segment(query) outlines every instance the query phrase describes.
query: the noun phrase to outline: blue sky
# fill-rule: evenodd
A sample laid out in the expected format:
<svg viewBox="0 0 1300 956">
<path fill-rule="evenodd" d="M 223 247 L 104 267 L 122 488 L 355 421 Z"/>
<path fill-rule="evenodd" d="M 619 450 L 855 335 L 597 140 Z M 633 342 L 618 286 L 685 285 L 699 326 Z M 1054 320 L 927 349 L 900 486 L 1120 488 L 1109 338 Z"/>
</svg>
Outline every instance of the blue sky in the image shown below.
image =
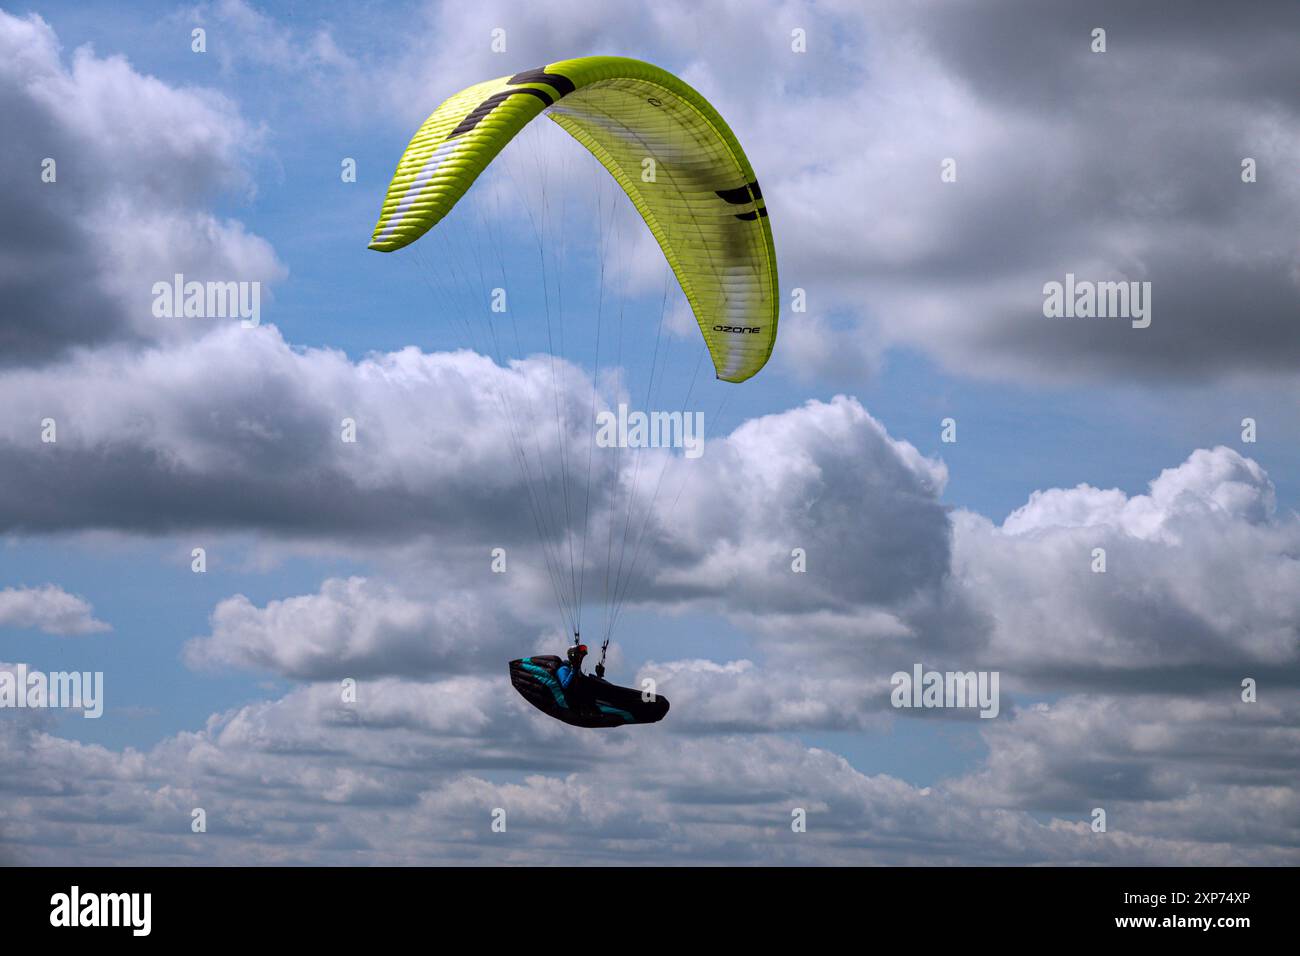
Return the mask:
<svg viewBox="0 0 1300 956">
<path fill-rule="evenodd" d="M 504 802 L 529 823 L 510 854 L 477 842 L 476 862 L 534 862 L 549 813 L 653 863 L 689 844 L 707 862 L 1294 862 L 1295 785 L 1272 775 L 1294 747 L 1297 674 L 1297 317 L 1295 33 L 1247 17 L 1220 41 L 1198 7 L 1181 8 L 1178 35 L 1164 36 L 1168 16 L 1101 5 L 1113 52 L 1089 54 L 1091 21 L 999 1 L 977 16 L 945 5 L 716 5 L 714 31 L 692 4 L 442 8 L 435 4 L 137 4 L 125 10 L 52 2 L 0 12 L 3 79 L 20 145 L 0 153 L 7 211 L 0 261 L 15 285 L 0 312 L 0 457 L 12 479 L 0 512 L 0 661 L 106 674 L 105 717 L 0 715 L 33 781 L 0 822 L 0 852 L 26 862 L 441 862 L 438 825 L 473 829 L 469 807 Z M 597 52 L 647 59 L 688 80 L 727 116 L 765 187 L 784 292 L 807 289 L 809 313 L 783 312 L 774 360 L 747 384 L 700 383 L 697 403 L 710 414 L 705 494 L 659 505 L 632 607 L 616 636 L 615 679 L 658 674 L 675 706 L 664 726 L 613 741 L 551 726 L 511 696 L 504 660 L 544 649 L 555 626 L 531 529 L 510 524 L 522 486 L 507 470 L 481 364 L 448 353 L 474 345 L 424 282 L 446 249 L 474 250 L 469 206 L 412 249 L 386 256 L 365 249 L 393 167 L 420 120 L 444 98 L 475 81 Z M 621 197 L 576 143 L 553 127 L 536 134 L 568 244 L 547 263 L 569 300 L 565 357 L 591 375 L 597 243 L 582 217 Z M 264 282 L 264 327 L 247 337 L 205 321 L 160 329 L 141 307 L 150 278 L 185 271 Z M 914 663 L 1003 671 L 1003 713 L 994 721 L 890 712 L 887 675 Z M 630 281 L 605 289 L 628 321 L 627 388 L 640 396 L 665 276 L 624 200 L 607 247 L 627 257 Z M 1041 317 L 1041 286 L 1070 272 L 1153 282 L 1153 328 Z M 515 360 L 545 352 L 537 260 L 519 211 L 500 219 L 513 310 L 533 320 Z M 369 738 L 331 725 L 325 703 L 341 677 L 355 676 L 386 703 Z M 240 835 L 218 849 L 170 826 L 195 801 L 227 806 Z M 1235 780 L 1242 808 L 1275 799 L 1276 820 L 1250 819 L 1239 839 L 1224 839 L 1208 806 Z M 65 424 L 67 465 L 35 465 L 25 435 L 49 406 Z M 794 800 L 817 806 L 830 833 L 795 848 L 770 837 Z M 700 351 L 697 333 L 672 331 L 668 395 L 682 395 Z M 88 821 L 71 828 L 37 805 L 65 772 L 86 784 L 63 799 Z M 1089 843 L 1088 812 L 1104 803 L 1125 820 L 1130 842 Z M 319 437 L 360 408 L 366 439 L 356 460 Z M 523 570 L 501 591 L 478 558 L 505 539 Z M 58 203 L 30 183 L 32 159 L 60 156 Z M 1270 38 L 1255 65 L 1228 82 L 1218 71 L 1261 32 Z M 778 573 L 792 543 L 810 550 L 815 584 Z M 329 822 L 313 832 L 272 823 L 306 801 Z M 1099 545 L 1115 562 L 1104 581 L 1070 569 Z M 1271 687 L 1256 710 L 1232 710 L 1244 675 Z M 500 214 L 487 197 L 512 185 L 495 172 L 463 201 Z M 990 853 L 951 834 L 1003 826 Z M 511 374 L 546 389 L 547 363 L 537 358 Z M 375 827 L 374 806 L 404 807 L 408 822 Z M 456 266 L 446 274 L 470 302 L 477 279 Z M 508 53 L 487 49 L 492 26 L 508 29 Z M 791 53 L 790 30 L 806 29 L 812 53 Z M 130 834 L 157 836 L 158 852 L 129 849 Z M 193 546 L 208 548 L 208 573 L 190 573 Z M 1240 182 L 1241 157 L 1259 162 L 1258 183 Z M 207 29 L 208 53 L 189 51 L 194 26 Z M 537 154 L 502 155 L 522 177 Z M 959 181 L 939 183 L 940 162 L 953 156 Z M 667 768 L 675 783 L 648 790 L 644 779 Z M 907 832 L 916 849 L 900 852 L 885 833 Z M 1240 440 L 1244 417 L 1258 421 L 1259 441 Z M 356 159 L 357 182 L 340 181 L 342 159 Z M 952 417 L 959 440 L 940 442 L 941 421 Z"/>
</svg>

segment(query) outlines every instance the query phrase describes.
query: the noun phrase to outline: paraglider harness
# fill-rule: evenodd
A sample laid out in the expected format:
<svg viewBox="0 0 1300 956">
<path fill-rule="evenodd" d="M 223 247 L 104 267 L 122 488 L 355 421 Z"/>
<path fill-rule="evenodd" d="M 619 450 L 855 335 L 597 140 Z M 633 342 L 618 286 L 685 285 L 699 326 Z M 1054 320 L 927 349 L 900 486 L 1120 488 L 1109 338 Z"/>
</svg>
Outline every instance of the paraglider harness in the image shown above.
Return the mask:
<svg viewBox="0 0 1300 956">
<path fill-rule="evenodd" d="M 603 679 L 609 639 L 602 642 L 600 659 L 591 678 L 581 673 L 581 662 L 587 651 L 575 630 L 575 639 L 565 658 L 552 655 L 524 658 L 509 662 L 512 685 L 529 703 L 551 716 L 578 727 L 617 727 L 632 724 L 647 724 L 662 720 L 669 710 L 669 701 L 661 695 L 654 695 L 649 701 L 641 691 L 612 684 Z"/>
</svg>

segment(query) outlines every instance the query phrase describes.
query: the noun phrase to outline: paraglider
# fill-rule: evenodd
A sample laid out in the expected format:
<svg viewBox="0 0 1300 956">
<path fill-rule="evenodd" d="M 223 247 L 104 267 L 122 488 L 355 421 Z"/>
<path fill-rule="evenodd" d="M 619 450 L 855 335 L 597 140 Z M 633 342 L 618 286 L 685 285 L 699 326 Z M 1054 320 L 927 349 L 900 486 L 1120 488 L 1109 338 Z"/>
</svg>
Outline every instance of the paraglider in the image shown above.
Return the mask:
<svg viewBox="0 0 1300 956">
<path fill-rule="evenodd" d="M 368 247 L 389 253 L 414 243 L 445 218 L 506 146 L 542 113 L 588 150 L 621 188 L 656 241 L 691 310 L 719 381 L 738 383 L 751 378 L 766 364 L 774 348 L 779 307 L 775 249 L 764 196 L 738 140 L 714 107 L 681 79 L 651 64 L 621 57 L 595 56 L 560 61 L 470 86 L 446 100 L 424 121 L 402 154 Z M 594 677 L 554 655 L 523 658 L 510 662 L 511 682 L 524 697 L 544 712 L 578 726 L 601 727 L 660 721 L 669 708 L 666 698 L 643 700 L 640 692 L 604 682 L 604 650 L 628 590 L 623 556 L 620 551 L 599 664 Z M 547 525 L 545 468 L 530 468 L 529 450 L 516 435 L 515 454 L 527 481 L 537 482 L 530 496 L 561 612 L 578 644 L 586 565 L 586 521 L 576 533 Z M 628 579 L 635 571 L 646 524 L 631 521 L 635 485 L 629 494 L 622 548 L 631 540 L 635 550 L 625 569 Z M 580 532 L 580 549 L 569 539 L 567 581 L 554 539 Z M 536 234 L 544 271 L 550 244 L 543 229 Z M 560 444 L 558 473 L 567 480 L 569 462 Z M 551 319 L 548 287 L 546 308 L 548 335 Z M 564 486 L 566 515 L 569 509 L 568 486 Z M 597 320 L 597 366 L 599 362 L 599 316 Z"/>
<path fill-rule="evenodd" d="M 512 684 L 524 699 L 548 715 L 579 727 L 613 727 L 656 722 L 666 716 L 670 702 L 663 695 L 649 694 L 609 683 L 600 676 L 583 675 L 578 669 L 557 656 L 545 655 L 511 661 L 509 667 Z"/>
</svg>

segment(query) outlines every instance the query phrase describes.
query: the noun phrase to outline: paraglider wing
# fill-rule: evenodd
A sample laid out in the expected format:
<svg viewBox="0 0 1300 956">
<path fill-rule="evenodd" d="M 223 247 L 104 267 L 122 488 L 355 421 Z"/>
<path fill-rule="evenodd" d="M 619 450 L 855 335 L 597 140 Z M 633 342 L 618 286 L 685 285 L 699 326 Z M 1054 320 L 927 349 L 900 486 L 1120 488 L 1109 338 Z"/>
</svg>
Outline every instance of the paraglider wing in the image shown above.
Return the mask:
<svg viewBox="0 0 1300 956">
<path fill-rule="evenodd" d="M 472 86 L 446 100 L 420 127 L 405 151 L 391 183 L 369 248 L 391 252 L 411 243 L 441 220 L 506 144 L 542 111 L 587 148 L 620 184 L 655 237 L 695 314 L 720 379 L 739 383 L 758 373 L 773 352 L 777 327 L 778 293 L 775 251 L 765 203 L 753 171 L 737 139 L 717 111 L 694 89 L 661 68 L 633 59 L 599 56 L 566 60 Z"/>
<path fill-rule="evenodd" d="M 512 684 L 526 700 L 550 716 L 576 726 L 595 728 L 657 722 L 665 716 L 669 708 L 669 701 L 660 694 L 651 702 L 643 701 L 640 691 L 611 684 L 601 679 L 585 675 L 577 679 L 584 682 L 580 693 L 567 692 L 561 685 L 556 673 L 564 662 L 558 656 L 544 655 L 510 661 L 509 667 Z"/>
</svg>

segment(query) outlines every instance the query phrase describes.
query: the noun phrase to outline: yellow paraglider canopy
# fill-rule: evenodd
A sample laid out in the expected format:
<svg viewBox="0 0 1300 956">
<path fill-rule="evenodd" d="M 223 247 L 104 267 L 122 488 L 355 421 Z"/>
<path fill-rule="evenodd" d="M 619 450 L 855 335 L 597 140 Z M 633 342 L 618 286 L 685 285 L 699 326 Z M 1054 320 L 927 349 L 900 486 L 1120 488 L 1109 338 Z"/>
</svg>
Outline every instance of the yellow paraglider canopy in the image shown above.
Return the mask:
<svg viewBox="0 0 1300 956">
<path fill-rule="evenodd" d="M 499 152 L 528 123 L 543 111 L 589 150 L 621 185 L 654 235 L 693 310 L 720 379 L 739 383 L 759 372 L 774 348 L 778 313 L 778 288 L 774 245 L 764 200 L 752 169 L 737 139 L 717 111 L 689 85 L 662 69 L 634 59 L 601 56 L 572 59 L 474 85 L 449 98 L 431 114 L 408 144 L 390 185 L 369 248 L 389 252 L 415 241 L 446 215 Z"/>
</svg>

